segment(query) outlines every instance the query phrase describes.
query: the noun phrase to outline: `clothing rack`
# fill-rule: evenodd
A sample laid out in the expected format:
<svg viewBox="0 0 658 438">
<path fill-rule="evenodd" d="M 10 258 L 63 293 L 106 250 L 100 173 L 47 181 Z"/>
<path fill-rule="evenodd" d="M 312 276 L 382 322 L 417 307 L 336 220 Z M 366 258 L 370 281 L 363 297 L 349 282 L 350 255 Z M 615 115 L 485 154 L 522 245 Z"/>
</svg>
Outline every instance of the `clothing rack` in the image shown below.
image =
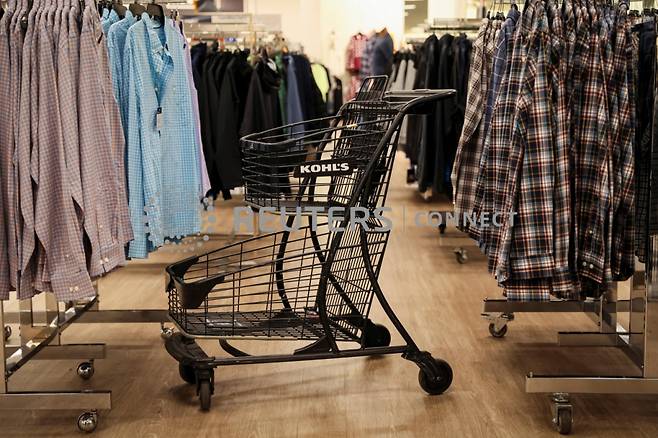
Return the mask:
<svg viewBox="0 0 658 438">
<path fill-rule="evenodd" d="M 627 281 L 630 288 L 629 299 L 619 299 L 617 283 L 611 285 L 601 298 L 582 301 L 553 300 L 545 302 L 519 302 L 488 298 L 484 299 L 482 316 L 488 320 L 490 334 L 497 339 L 506 336 L 509 323 L 514 320 L 516 313 L 583 313 L 592 319 L 599 329 L 585 332 L 558 332 L 558 346 L 597 347 L 614 347 L 623 351 L 636 366 L 633 375 L 616 376 L 582 375 L 541 375 L 530 372 L 526 375 L 525 388 L 527 393 L 551 393 L 553 423 L 562 434 L 569 434 L 573 420 L 573 405 L 570 398 L 570 394 L 658 394 L 658 236 L 649 236 L 646 263 L 642 264 L 637 261 L 634 275 Z M 631 7 L 639 3 L 646 7 L 654 7 L 655 1 L 631 2 Z M 654 86 L 658 88 L 658 79 L 654 77 Z M 650 205 L 649 212 L 658 205 Z M 618 318 L 622 314 L 627 314 L 627 318 Z M 629 322 L 626 326 L 620 320 Z"/>
<path fill-rule="evenodd" d="M 472 31 L 477 31 L 482 24 L 482 19 L 446 19 L 434 18 L 431 23 L 431 24 L 426 27 L 426 31 L 430 32 L 441 31 L 459 30 Z"/>
<path fill-rule="evenodd" d="M 4 378 L 0 385 L 0 410 L 83 410 L 77 419 L 77 426 L 81 431 L 88 432 L 95 430 L 98 424 L 98 410 L 111 410 L 112 404 L 112 392 L 108 390 L 95 390 L 86 388 L 77 390 L 43 391 L 34 390 L 26 391 L 9 390 L 9 380 L 16 371 L 31 360 L 82 360 L 77 367 L 77 374 L 84 380 L 89 380 L 94 375 L 94 360 L 105 358 L 106 352 L 105 344 L 98 343 L 82 344 L 64 344 L 61 340 L 62 334 L 72 323 L 160 323 L 162 337 L 169 337 L 174 331 L 163 324 L 168 320 L 168 310 L 101 310 L 99 295 L 89 299 L 63 304 L 58 303 L 53 294 L 42 294 L 30 300 L 18 301 L 18 311 L 4 311 L 5 304 L 0 300 L 0 327 L 4 327 L 4 336 L 0 336 L 0 369 L 3 373 Z M 12 331 L 9 324 L 19 324 L 19 332 L 15 340 L 12 336 Z M 35 302 L 41 297 L 45 302 L 40 310 L 35 309 Z M 94 286 L 98 293 L 98 283 Z"/>
<path fill-rule="evenodd" d="M 61 334 L 72 324 L 89 323 L 128 323 L 132 324 L 147 323 L 160 323 L 162 337 L 173 335 L 173 329 L 165 327 L 168 317 L 168 311 L 164 309 L 141 310 L 135 309 L 117 310 L 100 308 L 99 282 L 94 283 L 95 297 L 74 302 L 58 303 L 53 294 L 44 293 L 27 300 L 0 302 L 0 328 L 4 329 L 4 336 L 0 336 L 0 369 L 4 378 L 0 384 L 0 410 L 83 410 L 77 419 L 77 426 L 81 431 L 88 432 L 95 430 L 98 424 L 98 411 L 112 409 L 112 391 L 86 388 L 59 390 L 17 390 L 9 388 L 9 380 L 23 366 L 31 360 L 81 360 L 77 367 L 77 373 L 82 380 L 89 380 L 94 374 L 94 360 L 106 358 L 105 343 L 62 344 Z M 185 0 L 152 1 L 173 8 L 188 2 Z M 13 334 L 12 325 L 20 329 Z"/>
</svg>

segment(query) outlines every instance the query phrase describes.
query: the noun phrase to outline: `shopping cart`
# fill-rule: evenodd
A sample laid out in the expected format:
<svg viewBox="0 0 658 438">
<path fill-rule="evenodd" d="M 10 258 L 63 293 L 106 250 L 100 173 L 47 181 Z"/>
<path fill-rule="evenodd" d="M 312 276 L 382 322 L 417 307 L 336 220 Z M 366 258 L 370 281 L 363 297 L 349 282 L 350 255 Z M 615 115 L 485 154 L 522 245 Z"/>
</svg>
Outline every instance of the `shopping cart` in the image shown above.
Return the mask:
<svg viewBox="0 0 658 438">
<path fill-rule="evenodd" d="M 208 410 L 214 387 L 214 367 L 228 365 L 286 362 L 399 353 L 419 365 L 419 385 L 430 394 L 442 394 L 452 383 L 452 370 L 448 363 L 420 350 L 394 313 L 377 281 L 390 231 L 382 211 L 390 179 L 400 127 L 405 115 L 428 113 L 440 99 L 452 96 L 453 90 L 427 90 L 384 94 L 386 78 L 369 78 L 356 100 L 346 103 L 335 117 L 295 124 L 245 137 L 242 141 L 242 163 L 246 202 L 255 209 L 287 210 L 288 215 L 282 231 L 253 238 L 172 265 L 167 268 L 167 287 L 170 317 L 179 331 L 166 341 L 166 349 L 178 361 L 181 378 L 196 386 L 202 410 Z M 307 341 L 306 345 L 288 354 L 250 355 L 228 343 L 227 339 L 264 339 Z M 403 345 L 391 346 L 391 334 L 385 326 L 372 322 L 369 315 L 374 296 L 404 341 Z M 219 339 L 219 344 L 231 357 L 209 357 L 196 342 L 196 338 Z M 346 347 L 345 343 L 357 343 L 357 347 Z"/>
</svg>

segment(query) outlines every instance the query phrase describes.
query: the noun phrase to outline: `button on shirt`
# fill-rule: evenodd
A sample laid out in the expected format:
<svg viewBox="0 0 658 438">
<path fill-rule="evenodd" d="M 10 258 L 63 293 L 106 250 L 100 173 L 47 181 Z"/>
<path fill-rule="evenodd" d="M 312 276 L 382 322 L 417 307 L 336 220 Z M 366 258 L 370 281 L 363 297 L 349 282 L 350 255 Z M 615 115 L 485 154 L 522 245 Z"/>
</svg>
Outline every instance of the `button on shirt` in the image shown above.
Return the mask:
<svg viewBox="0 0 658 438">
<path fill-rule="evenodd" d="M 178 237 L 199 232 L 201 223 L 200 219 L 198 189 L 200 182 L 198 163 L 198 148 L 185 60 L 185 42 L 180 33 L 169 24 L 169 18 L 165 24 L 157 22 L 144 13 L 141 20 L 129 29 L 126 42 L 124 61 L 129 66 L 127 135 L 129 199 L 131 218 L 135 239 L 129 244 L 129 257 L 145 258 L 150 250 L 163 245 L 165 237 Z"/>
</svg>

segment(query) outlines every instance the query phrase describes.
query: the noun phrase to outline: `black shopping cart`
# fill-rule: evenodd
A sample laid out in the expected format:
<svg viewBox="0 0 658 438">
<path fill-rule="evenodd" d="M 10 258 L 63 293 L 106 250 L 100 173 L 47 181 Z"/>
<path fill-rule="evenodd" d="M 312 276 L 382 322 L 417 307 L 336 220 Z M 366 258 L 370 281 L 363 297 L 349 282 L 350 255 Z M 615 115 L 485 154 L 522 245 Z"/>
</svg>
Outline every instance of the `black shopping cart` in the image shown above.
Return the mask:
<svg viewBox="0 0 658 438">
<path fill-rule="evenodd" d="M 336 117 L 304 122 L 245 137 L 242 141 L 242 163 L 246 202 L 255 209 L 285 210 L 283 230 L 236 243 L 206 254 L 186 259 L 167 268 L 167 287 L 170 317 L 179 331 L 166 341 L 166 349 L 179 363 L 180 375 L 187 383 L 196 384 L 202 410 L 208 410 L 214 387 L 214 367 L 230 365 L 298 361 L 399 353 L 419 366 L 419 385 L 430 394 L 442 394 L 452 383 L 452 370 L 448 363 L 420 350 L 392 310 L 377 281 L 390 231 L 383 211 L 400 129 L 404 115 L 428 113 L 439 100 L 455 94 L 453 90 L 427 90 L 384 94 L 386 78 L 368 78 L 356 99 L 345 104 Z M 226 339 L 246 339 L 307 340 L 306 345 L 288 354 L 250 355 L 230 344 Z M 391 346 L 391 335 L 387 328 L 368 319 L 374 296 L 404 341 L 404 345 Z M 196 342 L 196 338 L 219 338 L 219 344 L 231 357 L 209 357 Z"/>
</svg>

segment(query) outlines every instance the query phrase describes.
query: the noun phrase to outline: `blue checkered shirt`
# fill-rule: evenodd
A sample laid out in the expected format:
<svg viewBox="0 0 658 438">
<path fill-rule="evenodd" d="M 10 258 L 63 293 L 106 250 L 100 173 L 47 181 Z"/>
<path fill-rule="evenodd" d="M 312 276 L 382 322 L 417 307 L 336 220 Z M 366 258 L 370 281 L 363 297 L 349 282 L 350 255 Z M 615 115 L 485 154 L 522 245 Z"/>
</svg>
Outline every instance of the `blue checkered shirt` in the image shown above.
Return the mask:
<svg viewBox="0 0 658 438">
<path fill-rule="evenodd" d="M 110 28 L 113 24 L 117 23 L 120 19 L 117 13 L 113 10 L 109 11 L 106 18 L 106 13 L 104 12 L 108 10 L 106 8 L 103 13 L 103 17 L 101 21 L 102 29 L 105 36 L 107 36 Z"/>
<path fill-rule="evenodd" d="M 124 66 L 124 53 L 126 38 L 129 29 L 137 20 L 129 10 L 126 10 L 125 18 L 111 25 L 107 34 L 108 53 L 109 57 L 111 72 L 114 95 L 120 110 L 124 130 L 124 134 L 127 138 L 127 120 L 126 118 L 128 106 L 126 91 L 127 86 L 126 77 L 127 66 Z"/>
<path fill-rule="evenodd" d="M 198 191 L 200 182 L 198 148 L 193 117 L 192 104 L 184 56 L 186 42 L 181 35 L 168 21 L 163 26 L 144 13 L 141 20 L 128 29 L 124 57 L 124 62 L 128 67 L 127 93 L 128 99 L 127 132 L 129 202 L 135 239 L 129 246 L 129 256 L 133 258 L 144 258 L 153 249 L 163 245 L 166 237 L 178 238 L 199 232 L 201 224 Z"/>
</svg>

